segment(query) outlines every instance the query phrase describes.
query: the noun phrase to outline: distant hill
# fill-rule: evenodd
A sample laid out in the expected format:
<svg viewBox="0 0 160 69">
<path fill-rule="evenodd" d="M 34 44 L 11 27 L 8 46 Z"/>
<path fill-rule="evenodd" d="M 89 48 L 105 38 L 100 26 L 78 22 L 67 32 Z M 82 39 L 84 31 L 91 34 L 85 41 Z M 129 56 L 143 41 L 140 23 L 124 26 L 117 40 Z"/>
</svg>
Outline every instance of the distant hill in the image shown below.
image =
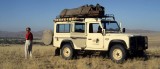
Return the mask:
<svg viewBox="0 0 160 69">
<path fill-rule="evenodd" d="M 15 32 L 1 31 L 0 32 L 0 37 L 15 37 L 24 38 L 25 36 L 25 31 Z M 130 29 L 126 29 L 126 33 L 156 33 L 158 31 L 145 30 L 136 29 L 134 30 Z M 42 36 L 43 31 L 32 31 L 34 38 L 41 38 Z"/>
<path fill-rule="evenodd" d="M 15 37 L 24 38 L 25 36 L 25 31 L 15 32 L 2 31 L 0 31 L 0 37 Z M 35 31 L 37 32 L 32 31 L 34 37 L 37 38 L 41 38 L 42 34 L 42 31 Z"/>
</svg>

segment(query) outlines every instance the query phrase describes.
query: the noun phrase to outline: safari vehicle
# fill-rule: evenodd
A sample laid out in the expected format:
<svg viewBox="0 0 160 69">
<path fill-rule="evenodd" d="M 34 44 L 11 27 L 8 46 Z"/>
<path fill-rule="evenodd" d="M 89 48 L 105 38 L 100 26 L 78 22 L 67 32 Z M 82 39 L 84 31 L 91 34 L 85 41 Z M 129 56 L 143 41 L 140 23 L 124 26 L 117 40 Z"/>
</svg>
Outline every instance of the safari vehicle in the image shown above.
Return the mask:
<svg viewBox="0 0 160 69">
<path fill-rule="evenodd" d="M 79 52 L 83 52 L 82 54 L 86 52 L 90 52 L 87 54 L 92 54 L 98 52 L 105 56 L 109 56 L 111 60 L 112 60 L 115 62 L 120 63 L 124 61 L 127 57 L 127 56 L 132 55 L 138 54 L 142 55 L 146 52 L 144 52 L 148 47 L 148 40 L 147 36 L 137 35 L 136 35 L 125 33 L 125 28 L 123 28 L 121 27 L 121 23 L 118 23 L 115 19 L 114 15 L 109 14 L 98 17 L 93 17 L 89 16 L 85 17 L 66 17 L 68 18 L 62 17 L 54 19 L 54 27 L 53 46 L 58 48 L 55 51 L 57 55 L 61 55 L 63 58 L 68 60 L 74 58 L 78 53 Z"/>
</svg>

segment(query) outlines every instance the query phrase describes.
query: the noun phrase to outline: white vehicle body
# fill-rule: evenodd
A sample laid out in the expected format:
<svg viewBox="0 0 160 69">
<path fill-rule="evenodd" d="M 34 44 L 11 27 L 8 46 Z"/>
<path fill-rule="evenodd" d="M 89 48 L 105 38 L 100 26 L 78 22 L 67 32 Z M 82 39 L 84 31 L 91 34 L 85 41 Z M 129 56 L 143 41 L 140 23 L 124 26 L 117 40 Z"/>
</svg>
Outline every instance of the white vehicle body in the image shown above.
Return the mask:
<svg viewBox="0 0 160 69">
<path fill-rule="evenodd" d="M 102 23 L 100 22 L 105 21 L 110 22 L 113 20 L 106 20 L 99 18 L 86 18 L 82 21 L 65 21 L 55 22 L 54 25 L 54 33 L 53 40 L 54 38 L 53 46 L 58 47 L 60 48 L 62 43 L 64 42 L 62 41 L 68 41 L 72 43 L 74 48 L 74 49 L 81 50 L 81 49 L 86 50 L 100 50 L 105 51 L 109 50 L 109 45 L 110 47 L 111 42 L 117 42 L 124 43 L 124 44 L 129 51 L 130 47 L 130 42 L 129 42 L 131 37 L 142 37 L 141 35 L 137 35 L 122 33 L 122 32 L 119 24 L 117 22 L 117 25 L 120 29 L 119 31 L 115 32 L 107 32 L 95 33 L 91 33 L 89 32 L 90 26 L 89 28 L 90 24 L 96 24 L 100 26 L 102 28 L 101 31 L 108 31 L 102 27 Z M 58 26 L 59 25 L 67 25 L 66 27 L 69 27 L 67 31 L 68 32 L 57 32 Z M 76 24 L 80 24 L 81 26 L 81 23 L 84 27 L 84 32 L 76 32 L 75 29 Z M 146 40 L 145 46 L 145 50 L 148 47 L 147 42 Z M 144 48 L 139 47 L 139 51 L 140 50 Z M 146 39 L 147 39 L 147 37 L 143 37 Z M 66 30 L 65 28 L 63 29 Z"/>
</svg>

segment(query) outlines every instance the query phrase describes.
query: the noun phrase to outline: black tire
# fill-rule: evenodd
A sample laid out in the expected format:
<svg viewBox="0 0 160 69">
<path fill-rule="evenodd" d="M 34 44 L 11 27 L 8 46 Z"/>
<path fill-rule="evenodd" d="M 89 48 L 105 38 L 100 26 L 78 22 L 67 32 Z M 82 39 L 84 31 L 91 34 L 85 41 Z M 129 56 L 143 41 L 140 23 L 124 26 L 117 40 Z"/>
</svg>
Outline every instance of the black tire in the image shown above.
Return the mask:
<svg viewBox="0 0 160 69">
<path fill-rule="evenodd" d="M 60 48 L 56 48 L 55 52 L 55 56 L 59 56 L 60 54 Z"/>
<path fill-rule="evenodd" d="M 125 59 L 126 61 L 127 55 L 127 50 L 122 46 L 124 45 L 118 44 L 115 45 L 110 48 L 109 55 L 110 59 L 114 62 L 119 63 L 123 63 L 124 61 Z"/>
<path fill-rule="evenodd" d="M 61 49 L 61 54 L 62 58 L 63 58 L 67 60 L 73 59 L 74 55 L 74 50 L 70 44 L 64 44 Z"/>
</svg>

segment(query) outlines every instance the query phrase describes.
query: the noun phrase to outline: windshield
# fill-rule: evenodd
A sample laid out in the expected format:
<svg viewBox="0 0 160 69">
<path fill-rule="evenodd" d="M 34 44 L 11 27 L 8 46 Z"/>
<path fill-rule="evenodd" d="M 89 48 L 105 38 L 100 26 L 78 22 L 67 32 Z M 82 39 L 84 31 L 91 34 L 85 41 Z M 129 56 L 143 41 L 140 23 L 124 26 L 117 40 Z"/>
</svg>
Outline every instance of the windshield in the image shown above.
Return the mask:
<svg viewBox="0 0 160 69">
<path fill-rule="evenodd" d="M 115 21 L 104 21 L 106 22 L 102 22 L 102 24 L 104 28 L 105 30 L 106 28 L 106 32 L 119 32 L 120 28 L 117 22 Z"/>
</svg>

